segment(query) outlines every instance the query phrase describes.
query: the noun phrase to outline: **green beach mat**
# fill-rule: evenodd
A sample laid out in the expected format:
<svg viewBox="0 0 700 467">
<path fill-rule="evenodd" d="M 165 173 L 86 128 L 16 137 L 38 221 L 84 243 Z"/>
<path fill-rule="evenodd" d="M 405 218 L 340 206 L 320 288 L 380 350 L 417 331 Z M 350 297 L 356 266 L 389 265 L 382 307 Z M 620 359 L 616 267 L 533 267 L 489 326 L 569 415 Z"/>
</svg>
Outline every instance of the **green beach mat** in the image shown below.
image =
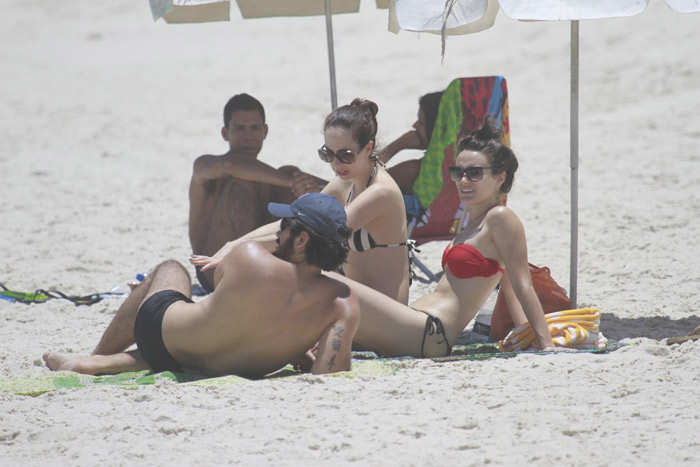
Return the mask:
<svg viewBox="0 0 700 467">
<path fill-rule="evenodd" d="M 135 389 L 141 386 L 176 383 L 205 387 L 239 384 L 252 380 L 232 375 L 210 378 L 194 375 L 167 371 L 155 374 L 148 370 L 105 376 L 89 376 L 67 371 L 51 372 L 47 371 L 45 375 L 37 376 L 0 379 L 0 391 L 18 395 L 35 396 L 59 389 L 83 388 L 107 385 L 121 387 L 125 389 Z M 351 371 L 332 374 L 324 376 L 353 378 L 361 375 L 390 376 L 407 367 L 407 363 L 423 360 L 410 357 L 381 358 L 372 352 L 354 352 Z M 495 358 L 512 358 L 520 354 L 549 354 L 557 352 L 514 352 L 502 353 L 497 350 L 495 343 L 466 343 L 455 345 L 450 356 L 426 359 L 438 363 L 468 360 L 479 361 Z M 294 370 L 292 366 L 288 365 L 262 379 L 273 379 L 294 376 L 298 377 L 309 376 Z M 575 352 L 592 353 L 609 353 L 624 345 L 610 340 L 605 350 L 579 350 Z"/>
<path fill-rule="evenodd" d="M 15 394 L 35 397 L 45 393 L 59 389 L 83 388 L 108 385 L 120 387 L 126 389 L 135 389 L 143 386 L 173 383 L 179 383 L 203 387 L 223 386 L 253 381 L 242 377 L 232 375 L 210 378 L 201 376 L 167 371 L 155 374 L 149 370 L 121 373 L 116 375 L 100 376 L 84 375 L 68 371 L 48 372 L 44 375 L 38 376 L 0 379 L 0 391 Z M 329 375 L 333 376 L 354 377 L 361 374 L 368 374 L 380 376 L 386 376 L 394 374 L 399 370 L 400 366 L 375 359 L 353 362 L 351 371 Z M 288 365 L 282 369 L 262 379 L 269 379 L 305 375 L 294 370 L 292 366 Z"/>
</svg>

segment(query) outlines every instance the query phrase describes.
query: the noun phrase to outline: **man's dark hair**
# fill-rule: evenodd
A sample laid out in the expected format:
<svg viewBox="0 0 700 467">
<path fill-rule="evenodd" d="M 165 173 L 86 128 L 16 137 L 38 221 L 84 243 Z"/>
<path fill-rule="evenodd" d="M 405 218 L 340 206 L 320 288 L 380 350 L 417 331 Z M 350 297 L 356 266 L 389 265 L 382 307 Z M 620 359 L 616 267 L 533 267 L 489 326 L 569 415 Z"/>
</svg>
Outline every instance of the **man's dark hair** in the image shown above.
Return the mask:
<svg viewBox="0 0 700 467">
<path fill-rule="evenodd" d="M 227 128 L 232 116 L 235 111 L 242 110 L 246 111 L 257 110 L 259 111 L 263 124 L 265 123 L 265 112 L 261 102 L 246 93 L 242 93 L 234 96 L 229 100 L 225 106 L 223 114 L 224 126 Z"/>
<path fill-rule="evenodd" d="M 305 224 L 296 218 L 291 218 L 290 231 L 292 238 L 296 237 L 300 232 L 304 231 L 308 233 L 310 238 L 305 250 L 305 254 L 306 262 L 311 265 L 316 266 L 326 271 L 335 271 L 345 262 L 349 251 L 346 246 L 334 240 L 321 236 Z"/>
</svg>

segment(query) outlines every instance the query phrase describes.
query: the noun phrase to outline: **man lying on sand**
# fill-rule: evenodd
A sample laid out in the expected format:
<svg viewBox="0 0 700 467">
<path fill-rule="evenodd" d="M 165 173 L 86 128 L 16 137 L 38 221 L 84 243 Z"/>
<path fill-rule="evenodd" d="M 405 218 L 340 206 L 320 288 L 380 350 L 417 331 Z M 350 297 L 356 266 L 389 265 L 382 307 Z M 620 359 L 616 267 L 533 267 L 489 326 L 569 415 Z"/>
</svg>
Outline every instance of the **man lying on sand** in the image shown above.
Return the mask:
<svg viewBox="0 0 700 467">
<path fill-rule="evenodd" d="M 189 235 L 193 255 L 213 255 L 226 243 L 272 221 L 267 215 L 266 208 L 268 202 L 290 202 L 297 197 L 310 191 L 317 191 L 316 186 L 295 183 L 293 175 L 301 173 L 297 167 L 287 166 L 276 169 L 257 159 L 268 132 L 264 108 L 258 100 L 246 93 L 233 96 L 225 105 L 223 115 L 224 125 L 221 129 L 222 138 L 229 143 L 229 151 L 222 155 L 202 155 L 195 160 L 189 191 Z M 203 272 L 197 268 L 197 277 L 202 287 L 209 292 L 213 291 L 214 270 Z"/>
<path fill-rule="evenodd" d="M 151 369 L 155 372 L 172 371 L 214 376 L 232 374 L 251 378 L 266 375 L 305 355 L 318 342 L 318 349 L 310 371 L 319 374 L 350 370 L 352 340 L 359 322 L 359 306 L 356 298 L 347 285 L 321 274 L 321 270 L 336 270 L 344 261 L 348 253 L 344 243 L 347 237 L 346 215 L 342 205 L 331 196 L 316 193 L 303 196 L 290 205 L 269 203 L 269 213 L 283 218 L 277 237 L 278 248 L 271 254 L 255 241 L 243 242 L 226 256 L 215 271 L 215 292 L 202 301 L 192 303 L 190 277 L 182 265 L 172 260 L 162 263 L 122 304 L 91 356 L 82 357 L 56 352 L 45 352 L 43 359 L 51 370 L 67 370 L 94 375 Z M 125 351 L 136 342 L 137 350 Z"/>
</svg>

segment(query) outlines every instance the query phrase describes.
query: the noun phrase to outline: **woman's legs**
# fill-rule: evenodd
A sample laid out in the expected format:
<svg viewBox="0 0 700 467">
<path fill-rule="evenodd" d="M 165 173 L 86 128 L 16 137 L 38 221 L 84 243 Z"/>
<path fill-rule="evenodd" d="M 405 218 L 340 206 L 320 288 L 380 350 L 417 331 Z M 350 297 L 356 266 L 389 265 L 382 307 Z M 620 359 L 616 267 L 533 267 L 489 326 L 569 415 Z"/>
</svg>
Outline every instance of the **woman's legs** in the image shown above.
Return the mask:
<svg viewBox="0 0 700 467">
<path fill-rule="evenodd" d="M 424 312 L 415 310 L 394 300 L 375 290 L 335 273 L 324 273 L 331 277 L 349 285 L 360 302 L 361 317 L 359 326 L 355 334 L 354 341 L 366 348 L 376 352 L 383 356 L 405 356 L 422 357 L 422 348 L 426 357 L 446 355 L 446 345 L 440 343 L 444 338 L 444 334 L 437 333 L 435 327 L 431 325 L 432 333 L 428 332 L 424 346 L 423 340 L 426 330 L 426 322 L 429 316 Z"/>
</svg>

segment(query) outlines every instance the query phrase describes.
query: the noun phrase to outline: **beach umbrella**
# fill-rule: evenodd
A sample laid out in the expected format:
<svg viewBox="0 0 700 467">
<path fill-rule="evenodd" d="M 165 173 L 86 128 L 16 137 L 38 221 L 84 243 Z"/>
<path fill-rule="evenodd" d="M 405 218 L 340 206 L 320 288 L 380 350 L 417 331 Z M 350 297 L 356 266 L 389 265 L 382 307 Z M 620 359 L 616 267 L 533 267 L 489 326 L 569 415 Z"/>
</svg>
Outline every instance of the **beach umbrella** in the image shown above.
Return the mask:
<svg viewBox="0 0 700 467">
<path fill-rule="evenodd" d="M 529 21 L 571 21 L 570 132 L 571 206 L 570 296 L 575 307 L 577 302 L 578 234 L 578 171 L 579 163 L 578 140 L 579 114 L 579 20 L 632 16 L 639 14 L 646 8 L 649 0 L 390 0 L 390 30 L 396 33 L 401 29 L 410 31 L 442 34 L 443 56 L 445 52 L 445 35 L 476 33 L 493 26 L 499 6 L 510 19 Z M 700 12 L 700 0 L 664 0 L 669 7 L 680 13 Z"/>
<path fill-rule="evenodd" d="M 337 94 L 332 22 L 332 14 L 359 12 L 360 0 L 236 0 L 242 17 L 247 19 L 271 17 L 302 16 L 325 16 L 329 70 L 331 105 L 331 111 L 337 107 Z M 230 1 L 222 0 L 149 0 L 154 21 L 162 17 L 167 23 L 194 23 L 214 21 L 230 21 Z M 376 0 L 377 8 L 388 8 L 388 0 Z"/>
</svg>

